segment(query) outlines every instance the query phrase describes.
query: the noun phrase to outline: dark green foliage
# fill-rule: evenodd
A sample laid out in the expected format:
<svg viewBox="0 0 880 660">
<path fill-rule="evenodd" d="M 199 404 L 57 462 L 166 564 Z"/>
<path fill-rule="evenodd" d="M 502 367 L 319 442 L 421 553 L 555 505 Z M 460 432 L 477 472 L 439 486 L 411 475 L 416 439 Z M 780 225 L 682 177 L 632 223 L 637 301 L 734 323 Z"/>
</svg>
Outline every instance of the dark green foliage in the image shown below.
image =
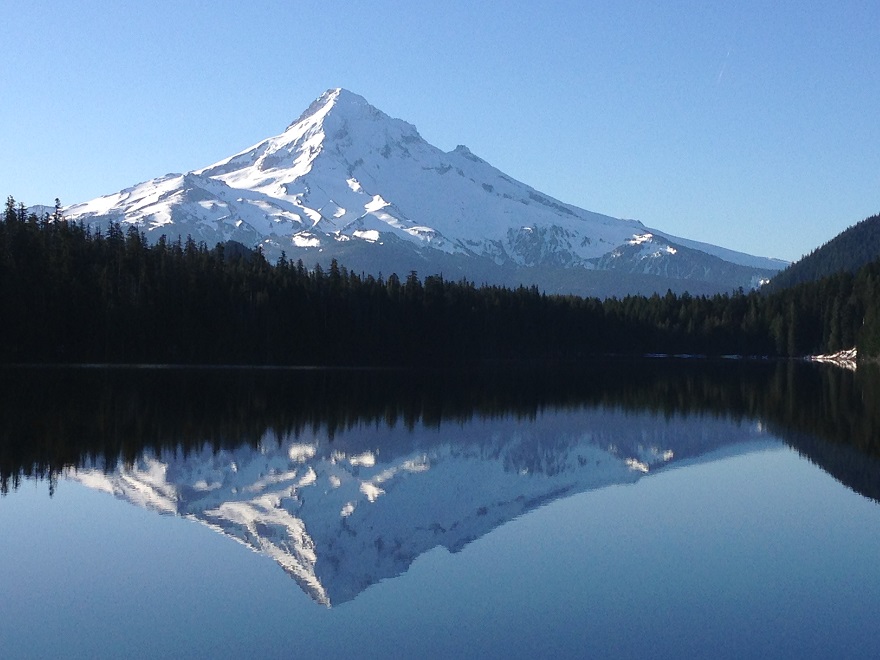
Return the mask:
<svg viewBox="0 0 880 660">
<path fill-rule="evenodd" d="M 803 283 L 816 281 L 843 272 L 855 273 L 858 269 L 880 258 L 880 215 L 874 215 L 845 230 L 834 238 L 773 277 L 764 290 L 771 292 L 777 292 Z"/>
<path fill-rule="evenodd" d="M 111 224 L 105 235 L 51 216 L 31 217 L 10 196 L 0 226 L 0 363 L 125 363 L 324 365 L 443 365 L 517 361 L 568 361 L 604 354 L 679 354 L 791 356 L 829 352 L 859 344 L 867 355 L 880 355 L 880 264 L 867 265 L 855 274 L 842 273 L 767 295 L 755 292 L 707 297 L 673 294 L 600 299 L 542 294 L 536 287 L 511 289 L 448 281 L 439 275 L 378 278 L 355 274 L 336 262 L 309 271 L 283 257 L 273 266 L 260 253 L 231 242 L 214 247 L 162 237 L 151 247 L 137 228 Z"/>
</svg>

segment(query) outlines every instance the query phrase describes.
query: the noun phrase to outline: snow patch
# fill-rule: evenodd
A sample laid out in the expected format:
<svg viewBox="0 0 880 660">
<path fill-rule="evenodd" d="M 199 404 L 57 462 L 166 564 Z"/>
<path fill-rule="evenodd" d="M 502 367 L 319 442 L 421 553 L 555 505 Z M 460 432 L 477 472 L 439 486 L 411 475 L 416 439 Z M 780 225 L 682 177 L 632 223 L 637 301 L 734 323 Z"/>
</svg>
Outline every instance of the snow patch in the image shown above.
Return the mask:
<svg viewBox="0 0 880 660">
<path fill-rule="evenodd" d="M 368 242 L 374 243 L 378 241 L 380 236 L 378 230 L 357 230 L 353 232 L 353 236 L 364 240 Z"/>
<path fill-rule="evenodd" d="M 634 458 L 625 458 L 625 463 L 630 469 L 634 471 L 638 471 L 647 474 L 649 471 L 649 465 L 645 463 Z"/>
<path fill-rule="evenodd" d="M 645 233 L 643 234 L 634 234 L 633 236 L 627 243 L 631 245 L 639 245 L 651 241 L 654 235 L 650 233 Z"/>
<path fill-rule="evenodd" d="M 306 248 L 311 247 L 319 247 L 321 244 L 320 240 L 315 236 L 310 234 L 301 233 L 299 234 L 295 234 L 291 239 L 294 246 Z"/>
<path fill-rule="evenodd" d="M 301 463 L 305 462 L 314 457 L 317 451 L 317 446 L 306 444 L 291 444 L 288 450 L 288 456 L 291 461 Z"/>
<path fill-rule="evenodd" d="M 298 483 L 298 486 L 301 487 L 309 486 L 315 484 L 317 480 L 317 474 L 314 469 L 310 466 L 307 472 Z"/>
<path fill-rule="evenodd" d="M 373 467 L 376 463 L 376 458 L 374 454 L 370 452 L 366 452 L 362 454 L 350 457 L 349 461 L 352 466 L 358 466 Z"/>
<path fill-rule="evenodd" d="M 808 361 L 822 362 L 832 364 L 853 371 L 857 371 L 858 357 L 857 348 L 852 348 L 839 351 L 833 354 L 808 356 L 804 359 Z"/>
<path fill-rule="evenodd" d="M 366 203 L 364 206 L 365 211 L 369 213 L 373 213 L 390 205 L 389 203 L 383 199 L 380 195 L 374 195 L 370 202 Z"/>
<path fill-rule="evenodd" d="M 385 491 L 374 484 L 370 482 L 362 482 L 360 486 L 360 490 L 367 498 L 370 503 L 374 503 L 379 497 L 385 493 Z"/>
</svg>

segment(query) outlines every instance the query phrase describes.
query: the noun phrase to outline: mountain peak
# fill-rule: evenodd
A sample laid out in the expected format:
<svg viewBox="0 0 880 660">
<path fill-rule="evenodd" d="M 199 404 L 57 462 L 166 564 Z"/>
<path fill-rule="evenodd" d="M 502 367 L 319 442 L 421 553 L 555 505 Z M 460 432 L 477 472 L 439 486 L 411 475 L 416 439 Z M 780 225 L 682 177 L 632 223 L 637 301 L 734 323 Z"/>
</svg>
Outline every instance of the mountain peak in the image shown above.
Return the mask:
<svg viewBox="0 0 880 660">
<path fill-rule="evenodd" d="M 474 162 L 482 163 L 486 162 L 474 154 L 467 146 L 459 144 L 452 152 Z"/>
<path fill-rule="evenodd" d="M 311 118 L 322 119 L 332 110 L 341 108 L 344 112 L 358 114 L 366 110 L 371 114 L 381 114 L 378 110 L 368 103 L 365 98 L 341 87 L 328 89 L 310 104 L 308 108 L 293 122 L 289 125 L 288 129 Z"/>
</svg>

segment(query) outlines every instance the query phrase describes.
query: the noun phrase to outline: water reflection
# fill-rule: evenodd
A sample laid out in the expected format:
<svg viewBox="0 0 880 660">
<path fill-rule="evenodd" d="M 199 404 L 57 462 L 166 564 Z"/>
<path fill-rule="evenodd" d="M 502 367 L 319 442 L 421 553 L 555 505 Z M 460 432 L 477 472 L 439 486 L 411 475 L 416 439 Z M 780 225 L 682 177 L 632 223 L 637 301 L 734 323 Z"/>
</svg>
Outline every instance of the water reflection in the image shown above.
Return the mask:
<svg viewBox="0 0 880 660">
<path fill-rule="evenodd" d="M 878 375 L 875 369 L 853 373 L 818 365 L 654 361 L 645 363 L 600 362 L 576 370 L 431 373 L 352 371 L 7 370 L 3 373 L 0 412 L 0 477 L 5 492 L 26 477 L 47 478 L 52 489 L 61 475 L 150 509 L 194 519 L 273 558 L 316 602 L 331 605 L 349 601 L 378 580 L 403 573 L 418 555 L 440 545 L 454 552 L 493 529 L 545 503 L 578 492 L 635 481 L 660 470 L 767 447 L 781 438 L 848 486 L 872 498 L 878 498 Z"/>
<path fill-rule="evenodd" d="M 85 468 L 71 473 L 71 478 L 144 507 L 197 519 L 273 558 L 318 602 L 327 605 L 348 601 L 376 581 L 403 573 L 416 557 L 440 544 L 453 552 L 500 525 L 540 505 L 574 493 L 615 484 L 628 483 L 694 453 L 696 447 L 705 452 L 760 437 L 754 426 L 743 428 L 715 419 L 681 418 L 658 424 L 653 417 L 599 409 L 576 411 L 546 411 L 524 424 L 515 418 L 475 419 L 466 424 L 441 425 L 440 429 L 388 427 L 384 423 L 354 427 L 337 436 L 338 443 L 319 431 L 279 442 L 272 438 L 256 446 L 216 451 L 207 448 L 186 454 L 147 452 L 130 464 L 108 472 Z"/>
</svg>

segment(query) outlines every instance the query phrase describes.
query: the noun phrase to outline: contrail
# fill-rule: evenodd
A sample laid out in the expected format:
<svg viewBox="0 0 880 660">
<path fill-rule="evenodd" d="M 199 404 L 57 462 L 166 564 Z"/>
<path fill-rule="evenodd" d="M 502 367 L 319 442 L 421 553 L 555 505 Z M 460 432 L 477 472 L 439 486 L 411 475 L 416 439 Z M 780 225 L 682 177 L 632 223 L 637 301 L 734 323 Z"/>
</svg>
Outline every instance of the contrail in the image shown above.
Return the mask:
<svg viewBox="0 0 880 660">
<path fill-rule="evenodd" d="M 731 50 L 729 48 L 722 63 L 716 82 L 716 85 L 720 83 L 722 79 Z"/>
</svg>

